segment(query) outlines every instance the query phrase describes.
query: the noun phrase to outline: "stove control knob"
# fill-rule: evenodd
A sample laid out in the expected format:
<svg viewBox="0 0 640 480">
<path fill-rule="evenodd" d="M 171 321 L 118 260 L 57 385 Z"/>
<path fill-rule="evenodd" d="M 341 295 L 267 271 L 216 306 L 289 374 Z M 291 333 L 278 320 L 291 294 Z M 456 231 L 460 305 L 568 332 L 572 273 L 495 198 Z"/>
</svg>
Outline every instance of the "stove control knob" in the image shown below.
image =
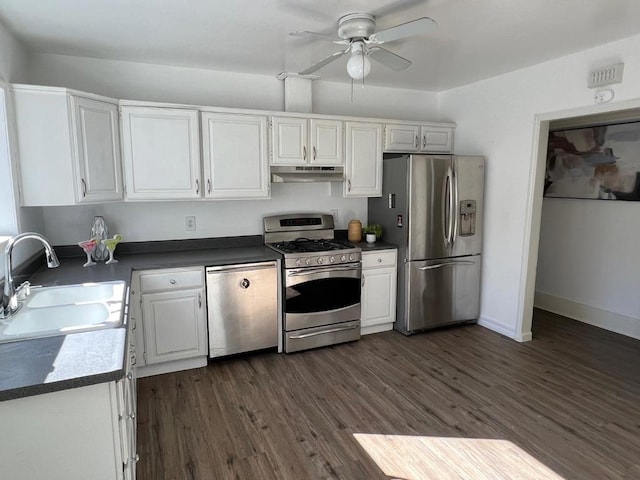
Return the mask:
<svg viewBox="0 0 640 480">
<path fill-rule="evenodd" d="M 295 263 L 297 265 L 295 266 L 300 266 L 301 264 L 301 260 L 299 259 L 297 259 Z"/>
<path fill-rule="evenodd" d="M 345 255 L 341 255 L 340 259 L 342 262 L 346 261 L 346 257 Z"/>
<path fill-rule="evenodd" d="M 307 258 L 305 262 L 307 264 L 305 265 L 310 265 L 311 263 L 311 259 L 309 258 Z"/>
<path fill-rule="evenodd" d="M 322 257 L 320 257 L 317 259 L 317 263 L 319 264 L 323 264 L 324 261 Z"/>
<path fill-rule="evenodd" d="M 333 256 L 331 256 L 329 260 L 331 262 L 329 263 L 334 263 L 335 261 L 335 257 Z"/>
<path fill-rule="evenodd" d="M 354 255 L 352 254 L 349 255 L 349 260 L 352 261 L 354 260 Z"/>
</svg>

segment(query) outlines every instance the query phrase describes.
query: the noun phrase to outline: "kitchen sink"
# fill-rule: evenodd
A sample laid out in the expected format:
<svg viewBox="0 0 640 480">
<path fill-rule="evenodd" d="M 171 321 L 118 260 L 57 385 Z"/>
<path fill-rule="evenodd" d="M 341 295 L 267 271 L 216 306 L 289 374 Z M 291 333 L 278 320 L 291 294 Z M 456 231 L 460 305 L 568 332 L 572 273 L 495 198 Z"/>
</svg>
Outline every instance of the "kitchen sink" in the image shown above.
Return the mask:
<svg viewBox="0 0 640 480">
<path fill-rule="evenodd" d="M 99 302 L 118 302 L 123 300 L 124 282 L 111 282 L 87 284 L 81 284 L 55 287 L 33 288 L 30 297 L 26 300 L 25 305 L 30 308 L 39 308 L 66 305 L 74 305 Z"/>
<path fill-rule="evenodd" d="M 23 303 L 19 310 L 8 319 L 0 321 L 0 342 L 8 342 L 48 336 L 52 336 L 118 327 L 122 324 L 122 310 L 124 303 L 125 283 L 121 281 L 50 287 L 37 287 L 32 289 L 32 293 Z"/>
</svg>

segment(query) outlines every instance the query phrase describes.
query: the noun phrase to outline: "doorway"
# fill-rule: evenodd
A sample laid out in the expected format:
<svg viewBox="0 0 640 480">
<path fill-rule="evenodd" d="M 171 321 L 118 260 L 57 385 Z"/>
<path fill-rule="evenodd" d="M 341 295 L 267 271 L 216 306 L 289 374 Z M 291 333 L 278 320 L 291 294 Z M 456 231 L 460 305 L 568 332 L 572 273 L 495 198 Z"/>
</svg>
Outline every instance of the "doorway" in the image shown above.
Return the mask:
<svg viewBox="0 0 640 480">
<path fill-rule="evenodd" d="M 526 227 L 527 231 L 525 237 L 528 244 L 524 250 L 529 253 L 523 260 L 523 265 L 520 284 L 519 307 L 520 314 L 517 331 L 520 335 L 518 339 L 522 341 L 531 340 L 532 336 L 531 331 L 533 312 L 542 219 L 543 195 L 549 130 L 551 129 L 591 125 L 599 123 L 614 123 L 640 119 L 640 99 L 603 105 L 598 105 L 536 115 L 534 122 L 534 146 L 527 207 L 527 217 L 529 221 Z"/>
</svg>

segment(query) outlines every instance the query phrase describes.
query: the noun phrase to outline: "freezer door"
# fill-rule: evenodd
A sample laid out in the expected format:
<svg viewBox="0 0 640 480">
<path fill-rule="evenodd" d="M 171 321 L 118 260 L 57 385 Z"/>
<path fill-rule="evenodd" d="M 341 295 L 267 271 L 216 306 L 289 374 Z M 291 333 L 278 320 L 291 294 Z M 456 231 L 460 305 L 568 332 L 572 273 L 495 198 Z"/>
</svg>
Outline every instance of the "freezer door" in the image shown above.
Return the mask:
<svg viewBox="0 0 640 480">
<path fill-rule="evenodd" d="M 408 260 L 415 260 L 432 259 L 449 257 L 453 224 L 451 223 L 453 180 L 452 156 L 435 156 L 413 155 L 409 161 L 409 192 L 408 247 L 407 256 Z"/>
<path fill-rule="evenodd" d="M 449 324 L 473 320 L 479 317 L 481 255 L 458 258 L 450 258 L 442 260 L 409 262 L 407 271 L 406 310 L 406 330 L 409 332 L 429 329 Z"/>
<path fill-rule="evenodd" d="M 485 162 L 483 157 L 477 156 L 454 156 L 453 161 L 453 208 L 452 218 L 453 224 L 453 232 L 451 244 L 450 256 L 455 257 L 469 255 L 480 254 L 482 247 L 482 235 L 484 184 L 484 170 Z"/>
</svg>

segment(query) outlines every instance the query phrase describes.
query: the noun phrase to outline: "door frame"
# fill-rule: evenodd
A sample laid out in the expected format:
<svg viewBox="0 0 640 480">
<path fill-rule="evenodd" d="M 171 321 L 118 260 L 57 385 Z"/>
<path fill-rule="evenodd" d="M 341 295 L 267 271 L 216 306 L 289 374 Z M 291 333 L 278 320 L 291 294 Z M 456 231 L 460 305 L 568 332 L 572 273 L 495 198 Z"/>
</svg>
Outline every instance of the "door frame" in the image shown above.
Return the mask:
<svg viewBox="0 0 640 480">
<path fill-rule="evenodd" d="M 590 119 L 594 122 L 606 121 L 608 117 L 613 121 L 622 117 L 631 117 L 640 118 L 640 98 L 629 100 L 605 104 L 586 106 L 563 110 L 536 114 L 534 120 L 533 144 L 529 175 L 525 230 L 518 299 L 518 316 L 515 332 L 517 341 L 522 342 L 530 341 L 532 337 L 531 329 L 532 323 L 541 220 L 549 127 L 552 122 L 563 120 L 575 120 L 575 122 L 585 122 Z"/>
</svg>

